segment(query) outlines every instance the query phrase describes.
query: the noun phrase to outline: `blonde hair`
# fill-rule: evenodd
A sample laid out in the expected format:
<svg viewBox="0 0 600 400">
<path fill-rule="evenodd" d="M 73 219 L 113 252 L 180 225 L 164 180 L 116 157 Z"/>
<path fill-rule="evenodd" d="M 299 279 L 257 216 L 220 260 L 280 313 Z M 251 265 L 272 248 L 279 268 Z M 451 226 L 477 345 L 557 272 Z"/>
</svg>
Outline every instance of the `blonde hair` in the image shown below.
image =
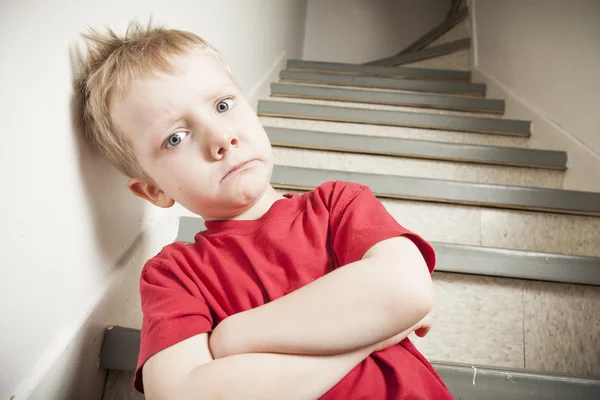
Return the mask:
<svg viewBox="0 0 600 400">
<path fill-rule="evenodd" d="M 127 176 L 139 178 L 151 183 L 152 180 L 142 169 L 136 159 L 131 145 L 122 133 L 116 131 L 109 115 L 109 100 L 111 96 L 122 97 L 129 89 L 135 80 L 147 78 L 158 72 L 173 73 L 174 68 L 170 61 L 171 57 L 184 54 L 193 49 L 199 49 L 216 56 L 221 62 L 233 81 L 237 84 L 230 68 L 215 48 L 196 34 L 162 27 L 152 27 L 152 20 L 145 28 L 133 19 L 128 25 L 125 35 L 121 38 L 108 26 L 106 34 L 102 34 L 89 27 L 89 33 L 82 34 L 88 47 L 88 54 L 75 79 L 78 108 L 78 118 L 86 137 L 94 147 L 118 169 Z"/>
</svg>

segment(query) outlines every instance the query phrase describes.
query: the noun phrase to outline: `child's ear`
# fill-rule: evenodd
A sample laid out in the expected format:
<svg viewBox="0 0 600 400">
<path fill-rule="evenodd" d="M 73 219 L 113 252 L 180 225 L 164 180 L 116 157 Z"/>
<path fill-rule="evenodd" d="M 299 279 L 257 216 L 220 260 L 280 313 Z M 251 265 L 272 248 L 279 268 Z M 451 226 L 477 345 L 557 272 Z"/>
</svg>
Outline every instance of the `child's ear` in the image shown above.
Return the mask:
<svg viewBox="0 0 600 400">
<path fill-rule="evenodd" d="M 131 192 L 135 195 L 146 200 L 159 207 L 168 208 L 174 205 L 175 201 L 166 195 L 162 190 L 151 184 L 141 180 L 138 178 L 130 178 L 128 182 L 128 187 Z"/>
</svg>

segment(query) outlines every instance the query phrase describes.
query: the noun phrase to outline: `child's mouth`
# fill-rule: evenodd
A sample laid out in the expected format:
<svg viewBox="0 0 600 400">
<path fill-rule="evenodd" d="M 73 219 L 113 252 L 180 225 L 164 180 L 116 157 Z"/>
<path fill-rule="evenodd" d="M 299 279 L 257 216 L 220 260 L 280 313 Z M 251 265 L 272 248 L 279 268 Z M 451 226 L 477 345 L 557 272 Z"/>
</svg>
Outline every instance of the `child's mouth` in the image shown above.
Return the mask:
<svg viewBox="0 0 600 400">
<path fill-rule="evenodd" d="M 231 169 L 222 179 L 222 181 L 231 175 L 252 165 L 257 160 L 249 160 L 238 164 Z"/>
</svg>

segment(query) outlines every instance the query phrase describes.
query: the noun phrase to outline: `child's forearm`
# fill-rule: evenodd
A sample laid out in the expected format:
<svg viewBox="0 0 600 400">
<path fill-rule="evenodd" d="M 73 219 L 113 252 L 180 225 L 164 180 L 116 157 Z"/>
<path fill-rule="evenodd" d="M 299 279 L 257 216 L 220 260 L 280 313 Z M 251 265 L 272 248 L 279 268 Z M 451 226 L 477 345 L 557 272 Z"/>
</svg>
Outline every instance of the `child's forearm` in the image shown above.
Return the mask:
<svg viewBox="0 0 600 400">
<path fill-rule="evenodd" d="M 411 243 L 403 251 L 402 262 L 386 262 L 376 258 L 364 259 L 340 268 L 300 289 L 263 306 L 237 314 L 221 322 L 211 336 L 211 346 L 216 358 L 231 354 L 267 352 L 272 353 L 305 354 L 338 354 L 380 342 L 412 327 L 428 314 L 432 305 L 431 278 L 418 249 L 410 249 Z M 410 269 L 402 266 L 408 263 L 414 263 Z M 415 269 L 414 262 L 420 266 Z"/>
<path fill-rule="evenodd" d="M 319 398 L 334 386 L 349 372 L 374 350 L 376 346 L 368 346 L 355 351 L 337 355 L 321 356 L 297 355 L 264 353 L 260 354 L 253 353 L 236 355 L 214 360 L 195 369 L 190 373 L 178 392 L 172 398 L 180 399 L 217 398 L 227 400 L 261 399 L 268 400 L 290 399 L 305 400 Z"/>
</svg>

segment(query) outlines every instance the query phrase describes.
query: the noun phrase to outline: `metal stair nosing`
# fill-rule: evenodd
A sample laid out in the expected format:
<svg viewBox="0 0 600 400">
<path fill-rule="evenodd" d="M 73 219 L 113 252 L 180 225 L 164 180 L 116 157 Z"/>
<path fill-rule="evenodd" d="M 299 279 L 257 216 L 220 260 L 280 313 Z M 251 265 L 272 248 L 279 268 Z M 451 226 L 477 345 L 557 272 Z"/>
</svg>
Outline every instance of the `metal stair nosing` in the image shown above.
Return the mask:
<svg viewBox="0 0 600 400">
<path fill-rule="evenodd" d="M 384 110 L 366 109 L 347 107 L 340 107 L 288 102 L 261 100 L 258 105 L 257 115 L 264 117 L 271 117 L 301 119 L 363 124 L 369 124 L 426 129 L 476 133 L 481 134 L 492 134 L 523 137 L 531 137 L 531 121 L 526 121 L 478 117 L 456 116 Z"/>
<path fill-rule="evenodd" d="M 295 84 L 277 83 L 272 83 L 270 93 L 271 97 L 299 98 L 313 100 L 319 100 L 382 105 L 409 107 L 474 113 L 502 115 L 505 110 L 504 100 L 458 96 L 431 94 L 433 93 L 412 92 L 408 93 L 400 92 L 386 92 L 374 90 L 316 86 Z"/>
<path fill-rule="evenodd" d="M 534 149 L 476 145 L 387 137 L 383 137 L 283 128 L 264 126 L 272 146 L 364 154 L 459 162 L 493 165 L 563 170 L 567 168 L 567 152 Z"/>
<path fill-rule="evenodd" d="M 291 59 L 286 61 L 286 69 L 293 71 L 325 72 L 334 74 L 366 76 L 389 77 L 408 79 L 430 80 L 443 81 L 471 81 L 471 71 L 466 71 L 404 67 L 368 66 L 360 64 L 338 63 Z"/>
<path fill-rule="evenodd" d="M 344 171 L 318 169 L 276 165 L 273 169 L 271 184 L 278 189 L 299 190 L 312 190 L 323 182 L 337 180 L 355 182 L 369 186 L 377 197 L 454 204 L 513 210 L 530 211 L 593 217 L 600 217 L 600 193 L 557 189 L 486 184 L 428 178 L 421 178 L 396 175 L 385 175 Z"/>
<path fill-rule="evenodd" d="M 471 38 L 465 38 L 459 40 L 447 43 L 410 53 L 403 54 L 398 56 L 394 56 L 379 60 L 367 63 L 364 65 L 370 65 L 393 66 L 421 61 L 454 53 L 460 51 L 469 49 L 471 46 Z"/>
<path fill-rule="evenodd" d="M 335 86 L 357 87 L 371 89 L 384 89 L 417 92 L 422 92 L 480 97 L 484 97 L 487 89 L 486 85 L 482 83 L 438 81 L 411 79 L 405 79 L 381 77 L 357 76 L 334 74 L 323 72 L 318 73 L 303 71 L 299 71 L 281 70 L 279 74 L 280 82 L 291 82 L 307 84 L 317 84 Z"/>
</svg>

